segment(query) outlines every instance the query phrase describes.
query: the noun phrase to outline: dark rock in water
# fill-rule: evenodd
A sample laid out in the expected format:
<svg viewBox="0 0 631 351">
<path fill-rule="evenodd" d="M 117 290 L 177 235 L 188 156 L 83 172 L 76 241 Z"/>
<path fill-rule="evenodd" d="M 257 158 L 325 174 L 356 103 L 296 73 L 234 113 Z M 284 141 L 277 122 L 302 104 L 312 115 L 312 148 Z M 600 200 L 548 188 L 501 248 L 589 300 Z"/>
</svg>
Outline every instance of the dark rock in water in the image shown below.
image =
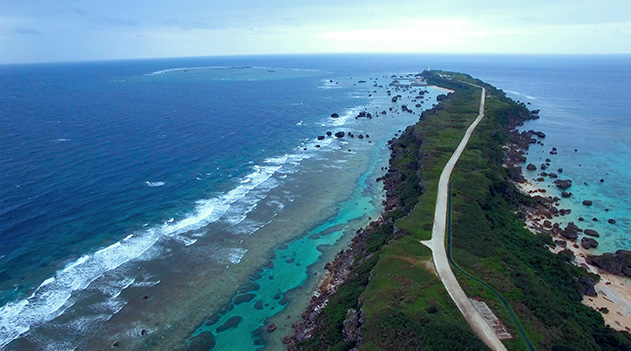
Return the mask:
<svg viewBox="0 0 631 351">
<path fill-rule="evenodd" d="M 586 259 L 587 263 L 591 264 L 600 268 L 610 273 L 616 274 L 618 275 L 631 277 L 631 251 L 627 250 L 618 250 L 614 254 L 610 253 L 606 253 L 600 256 L 587 256 Z"/>
<path fill-rule="evenodd" d="M 551 178 L 558 178 L 558 175 L 555 173 L 550 173 L 547 175 Z"/>
<path fill-rule="evenodd" d="M 561 214 L 562 216 L 571 214 L 572 210 L 570 209 L 560 209 L 559 212 L 560 216 Z"/>
<path fill-rule="evenodd" d="M 544 179 L 546 178 L 540 177 L 535 180 L 539 181 L 541 181 L 539 182 L 546 180 Z"/>
<path fill-rule="evenodd" d="M 259 310 L 263 309 L 263 302 L 262 300 L 258 300 L 254 305 L 254 308 Z"/>
<path fill-rule="evenodd" d="M 571 197 L 572 194 L 564 191 L 561 194 L 561 195 L 563 198 L 567 198 Z"/>
<path fill-rule="evenodd" d="M 239 316 L 233 316 L 228 319 L 225 323 L 217 328 L 217 332 L 222 332 L 229 329 L 234 328 L 235 328 L 239 325 L 243 318 Z"/>
<path fill-rule="evenodd" d="M 324 140 L 325 138 L 325 136 L 318 136 L 317 139 L 320 140 Z"/>
<path fill-rule="evenodd" d="M 385 110 L 381 111 L 382 116 L 383 115 L 386 115 L 387 114 L 386 110 Z"/>
<path fill-rule="evenodd" d="M 328 131 L 326 133 L 327 136 L 331 136 L 332 134 L 332 132 Z"/>
<path fill-rule="evenodd" d="M 584 234 L 596 237 L 599 237 L 599 233 L 596 231 L 592 229 L 585 229 L 584 232 Z"/>
<path fill-rule="evenodd" d="M 615 219 L 609 219 L 608 222 L 610 224 L 616 224 L 616 223 Z"/>
<path fill-rule="evenodd" d="M 578 237 L 578 232 L 582 230 L 572 222 L 568 223 L 568 224 L 565 229 L 564 229 L 560 232 L 561 236 L 562 236 L 570 240 L 576 240 Z"/>
<path fill-rule="evenodd" d="M 341 131 L 340 132 L 336 132 L 335 135 L 335 137 L 340 138 L 344 137 L 345 136 L 345 132 Z"/>
<path fill-rule="evenodd" d="M 563 168 L 560 168 L 556 171 L 559 173 L 563 173 Z"/>
<path fill-rule="evenodd" d="M 598 295 L 597 294 L 596 291 L 594 287 L 594 282 L 588 277 L 583 276 L 577 280 L 581 287 L 581 294 L 594 297 Z"/>
<path fill-rule="evenodd" d="M 601 178 L 600 181 L 602 183 L 604 183 L 604 179 Z"/>
<path fill-rule="evenodd" d="M 529 164 L 528 164 L 526 168 L 528 169 L 526 170 L 532 170 L 530 171 L 536 170 L 537 170 L 537 169 L 536 165 L 535 165 L 531 163 Z"/>
<path fill-rule="evenodd" d="M 366 134 L 365 137 L 368 138 L 370 137 L 369 134 Z"/>
<path fill-rule="evenodd" d="M 358 137 L 359 139 L 363 139 L 365 137 L 361 134 L 359 134 Z"/>
<path fill-rule="evenodd" d="M 548 173 L 546 172 L 541 172 L 540 175 L 544 177 L 548 176 Z"/>
<path fill-rule="evenodd" d="M 599 219 L 595 217 L 591 219 L 593 220 L 591 221 L 597 222 L 598 220 Z"/>
<path fill-rule="evenodd" d="M 332 116 L 330 117 L 334 118 L 338 118 L 340 116 L 336 113 L 334 113 L 330 115 Z"/>
<path fill-rule="evenodd" d="M 322 147 L 318 144 L 314 146 L 317 148 L 318 148 Z"/>
<path fill-rule="evenodd" d="M 594 203 L 590 200 L 585 200 L 581 203 L 586 206 L 590 206 Z"/>
<path fill-rule="evenodd" d="M 539 131 L 529 130 L 528 132 L 533 135 L 538 136 L 540 138 L 545 138 L 546 134 L 541 131 Z"/>
<path fill-rule="evenodd" d="M 277 326 L 273 323 L 269 325 L 268 324 L 267 331 L 270 333 L 276 330 L 277 328 Z"/>
<path fill-rule="evenodd" d="M 255 296 L 255 294 L 254 294 L 248 293 L 250 294 L 245 294 L 236 296 L 233 300 L 233 303 L 236 305 L 251 301 Z"/>
<path fill-rule="evenodd" d="M 540 168 L 543 170 L 547 169 L 547 165 L 545 164 L 541 164 Z"/>
<path fill-rule="evenodd" d="M 585 249 L 597 248 L 598 247 L 598 243 L 595 239 L 591 238 L 583 237 L 581 240 L 581 246 Z"/>
<path fill-rule="evenodd" d="M 584 221 L 584 218 L 583 217 L 579 217 L 578 220 L 579 221 Z"/>
<path fill-rule="evenodd" d="M 559 188 L 564 190 L 572 186 L 572 181 L 570 180 L 566 180 L 558 179 L 554 181 L 554 184 Z"/>
</svg>

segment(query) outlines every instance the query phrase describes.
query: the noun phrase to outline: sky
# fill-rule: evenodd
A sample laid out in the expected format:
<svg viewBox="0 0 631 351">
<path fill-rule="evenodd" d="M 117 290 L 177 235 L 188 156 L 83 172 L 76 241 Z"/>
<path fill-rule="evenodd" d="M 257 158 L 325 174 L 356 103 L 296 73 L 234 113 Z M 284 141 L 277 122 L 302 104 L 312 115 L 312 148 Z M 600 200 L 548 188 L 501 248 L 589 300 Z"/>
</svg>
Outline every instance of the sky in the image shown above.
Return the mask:
<svg viewBox="0 0 631 351">
<path fill-rule="evenodd" d="M 0 0 L 0 63 L 23 63 L 196 56 L 363 52 L 581 54 L 618 53 L 631 54 L 631 0 L 518 0 L 195 0 Z"/>
</svg>

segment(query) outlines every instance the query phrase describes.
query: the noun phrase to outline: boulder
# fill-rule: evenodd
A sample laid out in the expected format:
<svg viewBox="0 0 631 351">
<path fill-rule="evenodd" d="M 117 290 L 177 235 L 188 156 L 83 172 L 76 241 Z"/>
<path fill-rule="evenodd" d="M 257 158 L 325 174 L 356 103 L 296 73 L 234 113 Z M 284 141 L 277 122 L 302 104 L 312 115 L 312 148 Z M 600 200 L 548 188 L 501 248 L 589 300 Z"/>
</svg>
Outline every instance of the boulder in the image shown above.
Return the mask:
<svg viewBox="0 0 631 351">
<path fill-rule="evenodd" d="M 600 256 L 587 256 L 586 259 L 587 263 L 591 264 L 600 268 L 610 273 L 625 276 L 631 277 L 631 251 L 627 250 L 618 250 L 614 254 L 610 253 L 606 253 Z"/>
<path fill-rule="evenodd" d="M 529 130 L 528 132 L 533 135 L 538 136 L 540 138 L 545 138 L 546 134 L 541 131 L 539 131 Z"/>
<path fill-rule="evenodd" d="M 616 223 L 615 219 L 609 219 L 608 222 L 610 224 L 616 224 Z"/>
<path fill-rule="evenodd" d="M 581 294 L 594 297 L 598 295 L 597 294 L 596 291 L 594 287 L 594 283 L 591 279 L 591 278 L 583 276 L 577 280 L 581 287 Z"/>
<path fill-rule="evenodd" d="M 565 229 L 564 229 L 560 232 L 561 236 L 562 236 L 570 240 L 576 240 L 578 237 L 578 233 L 582 230 L 572 222 L 570 222 L 566 227 Z"/>
<path fill-rule="evenodd" d="M 537 169 L 536 165 L 535 165 L 531 163 L 529 164 L 528 164 L 526 168 L 531 171 L 537 170 Z"/>
<path fill-rule="evenodd" d="M 585 249 L 597 248 L 598 247 L 598 243 L 595 239 L 591 238 L 583 237 L 581 240 L 581 246 Z"/>
<path fill-rule="evenodd" d="M 581 203 L 586 206 L 591 206 L 593 203 L 593 201 L 591 200 L 585 200 Z"/>
<path fill-rule="evenodd" d="M 335 133 L 335 137 L 339 138 L 343 138 L 345 136 L 345 132 L 341 131 Z"/>
<path fill-rule="evenodd" d="M 585 229 L 584 232 L 584 234 L 596 237 L 599 237 L 599 233 L 595 230 L 591 229 Z"/>
<path fill-rule="evenodd" d="M 328 131 L 326 133 L 327 136 L 331 136 L 332 134 L 332 132 Z"/>
<path fill-rule="evenodd" d="M 325 136 L 318 136 L 317 139 L 320 140 L 324 140 L 325 138 Z"/>
<path fill-rule="evenodd" d="M 547 165 L 545 164 L 541 164 L 540 168 L 543 170 L 547 169 Z"/>
<path fill-rule="evenodd" d="M 272 332 L 276 330 L 277 328 L 277 326 L 273 323 L 269 325 L 268 324 L 267 331 L 271 333 Z"/>
<path fill-rule="evenodd" d="M 567 198 L 571 197 L 572 193 L 570 193 L 563 191 L 561 194 L 561 195 L 563 198 Z"/>
<path fill-rule="evenodd" d="M 558 178 L 558 175 L 555 173 L 550 173 L 547 175 L 551 178 Z"/>
<path fill-rule="evenodd" d="M 559 188 L 564 190 L 572 186 L 572 181 L 570 180 L 566 180 L 558 179 L 554 181 L 554 184 Z"/>
<path fill-rule="evenodd" d="M 556 171 L 559 173 L 563 173 L 563 168 L 560 168 Z"/>
<path fill-rule="evenodd" d="M 330 117 L 334 118 L 338 118 L 340 116 L 336 113 L 332 113 Z"/>
</svg>

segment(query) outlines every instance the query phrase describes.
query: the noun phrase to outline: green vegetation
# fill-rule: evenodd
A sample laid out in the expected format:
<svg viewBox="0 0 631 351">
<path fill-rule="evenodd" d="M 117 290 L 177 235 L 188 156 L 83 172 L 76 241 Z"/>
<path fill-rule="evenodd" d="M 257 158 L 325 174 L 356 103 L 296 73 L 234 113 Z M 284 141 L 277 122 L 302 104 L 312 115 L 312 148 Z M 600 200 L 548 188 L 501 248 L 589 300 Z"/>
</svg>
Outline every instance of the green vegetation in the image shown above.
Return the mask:
<svg viewBox="0 0 631 351">
<path fill-rule="evenodd" d="M 452 257 L 461 268 L 479 280 L 471 279 L 457 270 L 458 279 L 469 296 L 482 298 L 504 323 L 515 337 L 504 342 L 509 350 L 528 350 L 507 310 L 497 296 L 481 282 L 485 282 L 499 292 L 509 304 L 537 350 L 631 350 L 631 336 L 606 327 L 600 314 L 583 305 L 577 278 L 589 273 L 570 264 L 567 256 L 551 254 L 545 246 L 553 244 L 549 236 L 533 234 L 527 230 L 514 212 L 520 204 L 532 201 L 519 193 L 509 181 L 503 163 L 502 145 L 508 140 L 506 125 L 528 117 L 527 109 L 505 97 L 502 91 L 466 75 L 431 71 L 423 74 L 430 83 L 453 89 L 454 93 L 442 103 L 443 108 L 424 113 L 417 125 L 408 128 L 393 145 L 394 157 L 390 167 L 400 175 L 395 191 L 399 207 L 388 214 L 386 220 L 368 236 L 365 246 L 365 256 L 357 259 L 350 277 L 324 310 L 316 338 L 297 346 L 305 350 L 351 350 L 357 343 L 344 341 L 342 335 L 343 323 L 349 309 L 363 310 L 365 318 L 362 328 L 362 350 L 483 350 L 488 349 L 475 336 L 449 297 L 439 279 L 432 273 L 431 254 L 419 241 L 430 239 L 438 179 L 445 164 L 463 135 L 466 128 L 478 114 L 480 89 L 458 82 L 455 78 L 487 87 L 486 116 L 475 131 L 452 176 Z M 440 74 L 450 75 L 452 79 L 444 78 Z"/>
</svg>

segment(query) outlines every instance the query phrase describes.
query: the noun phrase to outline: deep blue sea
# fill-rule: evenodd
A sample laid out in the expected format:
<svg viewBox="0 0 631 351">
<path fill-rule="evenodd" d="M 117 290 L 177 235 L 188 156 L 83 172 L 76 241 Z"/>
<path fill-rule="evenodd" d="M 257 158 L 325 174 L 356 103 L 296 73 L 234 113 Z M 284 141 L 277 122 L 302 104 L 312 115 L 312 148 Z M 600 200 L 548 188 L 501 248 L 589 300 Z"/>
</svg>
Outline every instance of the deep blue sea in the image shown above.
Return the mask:
<svg viewBox="0 0 631 351">
<path fill-rule="evenodd" d="M 233 345 L 215 333 L 213 350 L 254 349 L 270 344 L 255 331 L 289 304 L 279 296 L 314 282 L 312 278 L 354 229 L 379 212 L 380 192 L 373 180 L 387 163 L 386 141 L 419 117 L 394 114 L 368 122 L 352 118 L 359 110 L 379 111 L 393 106 L 385 93 L 391 74 L 417 73 L 428 68 L 463 71 L 492 84 L 541 111 L 541 118 L 525 126 L 546 132 L 545 146 L 534 145 L 528 159 L 538 164 L 553 145 L 560 150 L 552 165 L 564 168 L 564 176 L 575 180 L 574 199 L 563 204 L 575 210 L 565 221 L 584 217 L 601 233 L 600 250 L 631 249 L 631 56 L 383 55 L 314 55 L 169 59 L 6 66 L 0 68 L 0 349 L 81 349 L 92 342 L 84 334 L 88 325 L 104 324 L 100 346 L 142 334 L 150 341 L 129 341 L 130 348 L 153 349 L 151 336 L 175 335 L 183 345 L 192 345 L 189 338 L 217 331 L 217 313 L 237 291 L 258 291 L 251 305 L 271 292 L 282 294 L 255 309 L 240 304 L 241 316 L 257 315 L 257 319 L 239 323 L 227 332 L 246 334 L 242 345 Z M 316 140 L 317 136 L 340 130 L 371 134 L 371 140 Z M 177 316 L 158 309 L 171 303 L 179 309 Z M 429 89 L 426 108 L 441 91 Z M 585 208 L 576 200 L 594 199 L 593 207 Z M 263 284 L 260 279 L 280 281 L 278 274 L 286 274 L 277 285 Z M 155 298 L 152 307 L 138 306 Z M 254 281 L 259 288 L 242 289 Z M 330 118 L 334 111 L 342 118 Z"/>
</svg>

